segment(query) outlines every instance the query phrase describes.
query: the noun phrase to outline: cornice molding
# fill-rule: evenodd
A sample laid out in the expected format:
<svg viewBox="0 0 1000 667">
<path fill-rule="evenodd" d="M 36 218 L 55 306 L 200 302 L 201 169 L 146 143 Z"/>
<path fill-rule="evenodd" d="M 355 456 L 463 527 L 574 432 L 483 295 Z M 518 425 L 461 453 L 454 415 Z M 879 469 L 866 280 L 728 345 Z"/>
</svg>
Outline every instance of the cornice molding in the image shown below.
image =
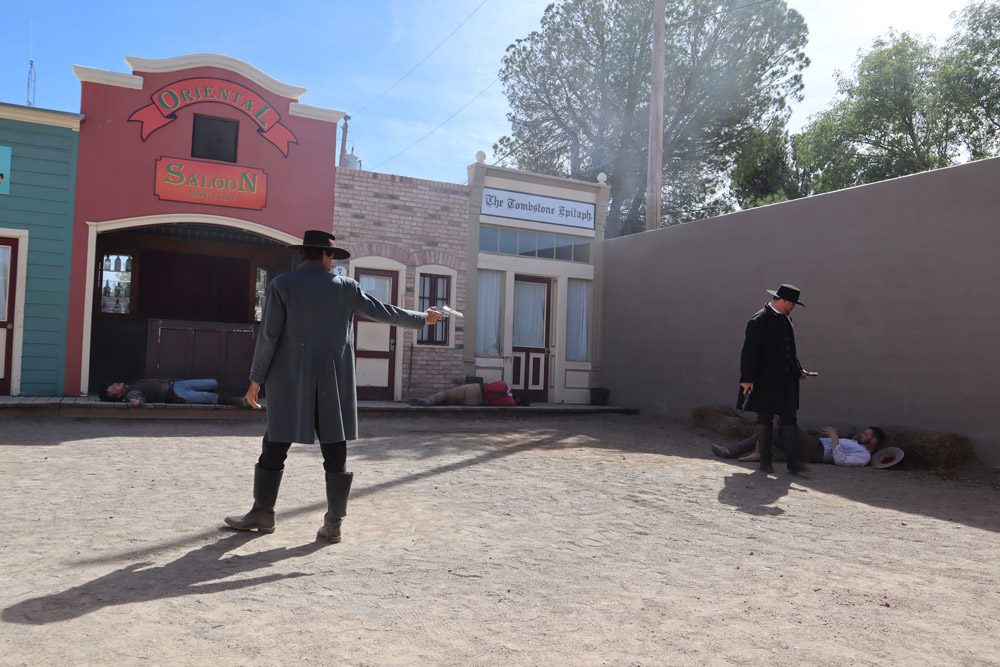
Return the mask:
<svg viewBox="0 0 1000 667">
<path fill-rule="evenodd" d="M 295 116 L 313 119 L 337 124 L 346 114 L 346 112 L 307 105 L 295 102 L 289 105 L 289 114 Z"/>
<path fill-rule="evenodd" d="M 200 67 L 211 67 L 231 71 L 241 75 L 273 93 L 296 101 L 305 93 L 307 89 L 283 83 L 271 77 L 262 71 L 243 61 L 227 56 L 215 54 L 191 54 L 182 56 L 160 59 L 147 59 L 131 56 L 125 58 L 126 64 L 134 71 L 153 73 L 164 73 Z"/>
<path fill-rule="evenodd" d="M 80 123 L 85 117 L 81 114 L 57 111 L 0 103 L 0 118 L 8 120 L 39 124 L 70 129 L 74 131 L 79 131 Z"/>
<path fill-rule="evenodd" d="M 87 82 L 139 90 L 143 88 L 143 78 L 139 76 L 119 73 L 87 67 L 79 65 L 74 65 L 73 70 L 81 82 Z"/>
</svg>

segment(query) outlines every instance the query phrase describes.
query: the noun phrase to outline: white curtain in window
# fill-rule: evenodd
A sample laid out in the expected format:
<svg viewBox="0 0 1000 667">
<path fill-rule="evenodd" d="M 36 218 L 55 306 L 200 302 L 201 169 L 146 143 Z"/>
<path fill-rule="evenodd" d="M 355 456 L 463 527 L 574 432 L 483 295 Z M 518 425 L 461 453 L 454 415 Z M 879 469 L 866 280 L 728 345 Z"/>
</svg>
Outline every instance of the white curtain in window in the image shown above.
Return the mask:
<svg viewBox="0 0 1000 667">
<path fill-rule="evenodd" d="M 480 357 L 500 357 L 500 321 L 503 273 L 497 271 L 479 270 L 477 274 L 476 336 L 475 345 L 476 355 Z"/>
<path fill-rule="evenodd" d="M 568 286 L 566 342 L 566 361 L 587 361 L 589 357 L 588 325 L 589 319 L 590 281 L 568 279 Z"/>
<path fill-rule="evenodd" d="M 513 345 L 519 347 L 545 348 L 546 285 L 538 283 L 515 282 L 514 297 Z"/>
<path fill-rule="evenodd" d="M 371 296 L 385 304 L 392 304 L 391 291 L 392 280 L 387 277 L 362 274 L 360 278 L 359 283 L 361 289 Z"/>
<path fill-rule="evenodd" d="M 10 318 L 7 312 L 8 308 L 7 299 L 10 280 L 11 247 L 7 246 L 0 246 L 0 320 L 8 320 Z M 4 354 L 1 349 L 0 354 Z"/>
</svg>

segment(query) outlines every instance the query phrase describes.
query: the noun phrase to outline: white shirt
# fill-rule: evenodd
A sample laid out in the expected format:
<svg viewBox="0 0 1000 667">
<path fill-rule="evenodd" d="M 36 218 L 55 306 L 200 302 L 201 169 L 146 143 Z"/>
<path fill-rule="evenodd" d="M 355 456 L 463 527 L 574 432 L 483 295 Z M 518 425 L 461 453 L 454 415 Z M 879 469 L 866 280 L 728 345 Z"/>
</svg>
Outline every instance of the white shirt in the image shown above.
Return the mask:
<svg viewBox="0 0 1000 667">
<path fill-rule="evenodd" d="M 864 466 L 869 463 L 871 455 L 866 447 L 853 439 L 839 438 L 839 446 L 833 450 L 831 438 L 821 437 L 819 439 L 824 448 L 824 462 L 845 466 Z"/>
</svg>

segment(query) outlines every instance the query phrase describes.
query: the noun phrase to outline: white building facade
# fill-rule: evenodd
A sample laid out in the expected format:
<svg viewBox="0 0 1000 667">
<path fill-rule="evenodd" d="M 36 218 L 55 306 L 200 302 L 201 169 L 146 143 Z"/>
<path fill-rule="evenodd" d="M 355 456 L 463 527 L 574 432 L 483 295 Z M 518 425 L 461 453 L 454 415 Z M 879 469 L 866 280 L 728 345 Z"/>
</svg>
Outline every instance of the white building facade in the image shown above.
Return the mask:
<svg viewBox="0 0 1000 667">
<path fill-rule="evenodd" d="M 485 165 L 482 152 L 469 168 L 470 200 L 469 267 L 464 368 L 467 376 L 480 376 L 487 382 L 502 378 L 516 393 L 523 394 L 532 402 L 583 404 L 592 402 L 591 388 L 599 386 L 600 360 L 600 295 L 601 251 L 608 200 L 608 185 L 533 174 Z"/>
</svg>

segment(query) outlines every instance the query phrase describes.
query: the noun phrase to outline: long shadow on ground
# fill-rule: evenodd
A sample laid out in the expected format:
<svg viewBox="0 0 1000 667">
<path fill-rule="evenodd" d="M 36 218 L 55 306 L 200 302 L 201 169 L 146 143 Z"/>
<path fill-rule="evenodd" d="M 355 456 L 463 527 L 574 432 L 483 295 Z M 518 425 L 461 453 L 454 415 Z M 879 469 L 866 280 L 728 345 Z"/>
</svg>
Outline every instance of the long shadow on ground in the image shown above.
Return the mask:
<svg viewBox="0 0 1000 667">
<path fill-rule="evenodd" d="M 292 548 L 278 548 L 243 556 L 223 557 L 229 552 L 256 537 L 259 533 L 236 533 L 198 548 L 163 566 L 154 566 L 147 562 L 134 563 L 93 580 L 62 592 L 21 601 L 0 612 L 0 617 L 5 623 L 44 624 L 77 618 L 106 607 L 162 599 L 240 589 L 289 578 L 309 576 L 305 573 L 269 574 L 235 580 L 230 577 L 262 569 L 284 560 L 308 555 L 326 545 L 319 541 Z"/>
</svg>

